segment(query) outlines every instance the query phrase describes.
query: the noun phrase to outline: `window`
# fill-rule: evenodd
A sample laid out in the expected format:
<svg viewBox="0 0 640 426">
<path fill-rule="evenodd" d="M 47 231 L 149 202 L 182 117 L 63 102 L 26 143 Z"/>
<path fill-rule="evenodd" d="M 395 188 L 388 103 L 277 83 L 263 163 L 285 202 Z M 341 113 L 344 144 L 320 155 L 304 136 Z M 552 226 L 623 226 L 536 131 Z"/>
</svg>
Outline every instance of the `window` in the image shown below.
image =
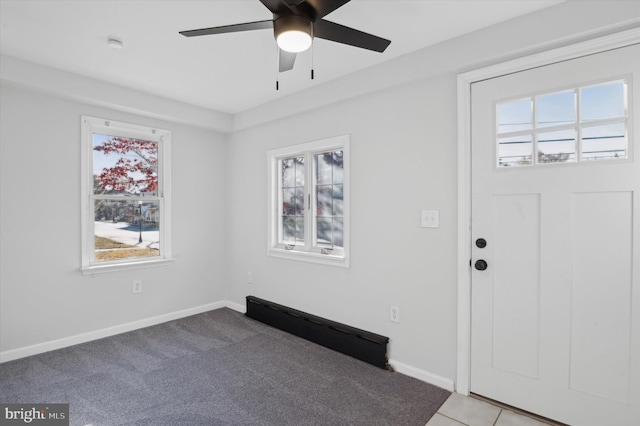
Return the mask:
<svg viewBox="0 0 640 426">
<path fill-rule="evenodd" d="M 550 163 L 571 163 L 602 160 L 615 160 L 628 158 L 627 118 L 627 85 L 625 80 L 618 80 L 549 93 L 498 103 L 496 109 L 497 161 L 498 167 L 511 167 L 526 166 Z"/>
<path fill-rule="evenodd" d="M 348 135 L 274 150 L 268 152 L 269 172 L 269 255 L 318 263 L 349 267 L 349 139 Z"/>
<path fill-rule="evenodd" d="M 82 271 L 86 274 L 153 266 L 166 263 L 171 258 L 170 235 L 169 173 L 170 131 L 84 116 L 81 118 L 82 136 Z"/>
</svg>

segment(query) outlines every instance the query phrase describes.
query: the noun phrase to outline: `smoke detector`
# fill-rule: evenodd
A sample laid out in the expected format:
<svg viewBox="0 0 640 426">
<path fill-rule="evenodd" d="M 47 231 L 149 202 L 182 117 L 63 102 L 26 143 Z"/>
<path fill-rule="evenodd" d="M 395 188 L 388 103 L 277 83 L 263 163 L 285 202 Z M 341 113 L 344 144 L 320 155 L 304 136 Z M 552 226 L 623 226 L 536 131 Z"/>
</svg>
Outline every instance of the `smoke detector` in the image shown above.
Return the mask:
<svg viewBox="0 0 640 426">
<path fill-rule="evenodd" d="M 115 49 L 122 49 L 123 47 L 123 45 L 122 41 L 116 38 L 109 38 L 107 42 L 107 44 L 110 48 Z"/>
</svg>

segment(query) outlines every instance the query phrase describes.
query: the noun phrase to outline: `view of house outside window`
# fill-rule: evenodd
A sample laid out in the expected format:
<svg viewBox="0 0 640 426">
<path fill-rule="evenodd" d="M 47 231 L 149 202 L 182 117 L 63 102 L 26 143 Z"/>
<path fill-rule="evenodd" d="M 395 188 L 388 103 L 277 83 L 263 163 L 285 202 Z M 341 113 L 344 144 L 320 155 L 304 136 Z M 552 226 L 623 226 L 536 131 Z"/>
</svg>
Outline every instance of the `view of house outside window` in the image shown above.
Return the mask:
<svg viewBox="0 0 640 426">
<path fill-rule="evenodd" d="M 95 262 L 118 260 L 132 258 L 158 256 L 160 247 L 159 234 L 159 204 L 157 200 L 158 180 L 157 168 L 158 162 L 158 146 L 157 142 L 98 134 L 94 134 L 93 139 L 94 206 L 95 224 L 94 232 Z"/>
</svg>

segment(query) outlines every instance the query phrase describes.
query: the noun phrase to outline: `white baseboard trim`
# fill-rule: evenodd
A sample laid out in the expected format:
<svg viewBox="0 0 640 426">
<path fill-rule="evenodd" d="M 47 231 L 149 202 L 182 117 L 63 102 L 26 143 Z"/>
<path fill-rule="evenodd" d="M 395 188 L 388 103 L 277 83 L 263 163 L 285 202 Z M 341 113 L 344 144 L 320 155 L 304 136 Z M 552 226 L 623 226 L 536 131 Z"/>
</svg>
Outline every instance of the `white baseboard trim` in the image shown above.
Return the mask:
<svg viewBox="0 0 640 426">
<path fill-rule="evenodd" d="M 246 312 L 246 306 L 244 305 L 233 302 L 227 300 L 226 302 L 225 300 L 225 305 L 226 307 L 238 312 L 245 314 Z"/>
<path fill-rule="evenodd" d="M 398 372 L 417 379 L 425 382 L 434 385 L 452 392 L 454 391 L 454 380 L 434 374 L 411 366 L 395 360 L 390 359 L 389 364 Z"/>
<path fill-rule="evenodd" d="M 99 339 L 135 330 L 190 316 L 225 307 L 227 306 L 228 301 L 220 301 L 156 316 L 123 324 L 63 338 L 6 351 L 0 353 L 0 363 L 6 362 L 62 348 Z"/>
</svg>

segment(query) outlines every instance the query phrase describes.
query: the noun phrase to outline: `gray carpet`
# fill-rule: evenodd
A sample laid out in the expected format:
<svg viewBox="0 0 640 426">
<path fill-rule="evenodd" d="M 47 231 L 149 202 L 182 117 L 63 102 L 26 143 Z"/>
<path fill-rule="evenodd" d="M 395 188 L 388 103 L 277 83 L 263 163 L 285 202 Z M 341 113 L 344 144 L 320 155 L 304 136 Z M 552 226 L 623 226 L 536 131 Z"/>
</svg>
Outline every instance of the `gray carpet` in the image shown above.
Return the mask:
<svg viewBox="0 0 640 426">
<path fill-rule="evenodd" d="M 424 425 L 449 396 L 449 392 L 401 374 L 388 372 L 260 323 L 225 308 L 103 339 L 6 363 L 0 365 L 0 403 L 70 403 L 70 419 L 72 425 L 320 425 Z"/>
</svg>

